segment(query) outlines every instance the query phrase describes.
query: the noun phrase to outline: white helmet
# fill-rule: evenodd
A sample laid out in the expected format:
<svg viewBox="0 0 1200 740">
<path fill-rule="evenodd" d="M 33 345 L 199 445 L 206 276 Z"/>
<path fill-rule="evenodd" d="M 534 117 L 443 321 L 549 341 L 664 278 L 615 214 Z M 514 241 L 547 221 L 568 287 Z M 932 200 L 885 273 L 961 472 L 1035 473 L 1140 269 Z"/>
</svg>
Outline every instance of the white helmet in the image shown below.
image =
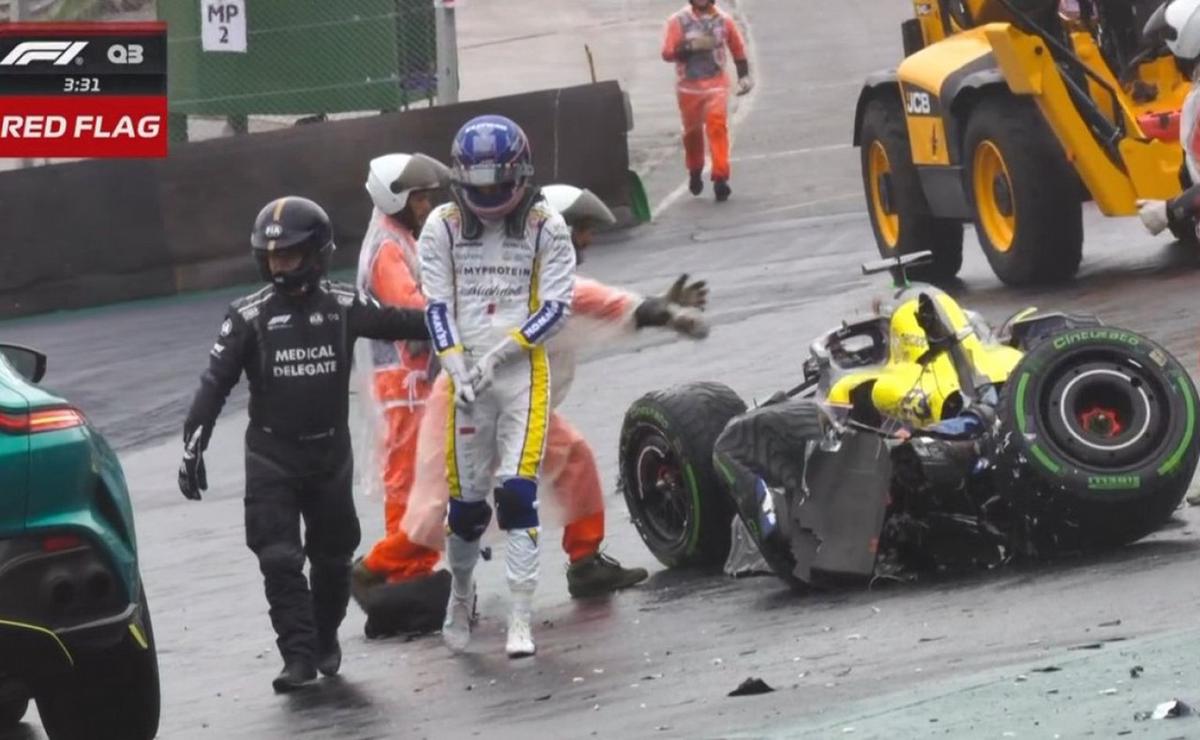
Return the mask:
<svg viewBox="0 0 1200 740">
<path fill-rule="evenodd" d="M 560 213 L 569 225 L 574 225 L 580 221 L 589 220 L 601 225 L 611 225 L 616 223 L 616 217 L 601 199 L 587 189 L 581 189 L 570 185 L 556 184 L 542 187 L 541 192 L 550 206 Z"/>
<path fill-rule="evenodd" d="M 1193 60 L 1200 56 L 1200 0 L 1173 0 L 1158 9 L 1145 26 L 1148 35 L 1161 30 L 1166 38 L 1166 43 L 1173 55 L 1184 60 Z"/>
<path fill-rule="evenodd" d="M 388 154 L 370 160 L 368 177 L 365 186 L 375 206 L 385 214 L 394 215 L 403 210 L 411 193 L 416 190 L 434 189 L 447 186 L 450 179 L 450 169 L 440 162 L 423 154 Z"/>
</svg>

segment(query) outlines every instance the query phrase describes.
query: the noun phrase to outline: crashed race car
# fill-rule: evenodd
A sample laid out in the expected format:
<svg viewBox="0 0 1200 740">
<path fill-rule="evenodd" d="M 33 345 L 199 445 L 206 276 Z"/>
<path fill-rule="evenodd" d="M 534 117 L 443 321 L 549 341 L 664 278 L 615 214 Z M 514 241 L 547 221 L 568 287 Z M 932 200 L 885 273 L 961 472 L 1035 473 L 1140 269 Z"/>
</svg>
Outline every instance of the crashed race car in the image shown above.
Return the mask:
<svg viewBox="0 0 1200 740">
<path fill-rule="evenodd" d="M 878 577 L 910 577 L 923 571 L 996 566 L 1010 561 L 1120 546 L 1162 528 L 1184 496 L 1197 463 L 1195 385 L 1180 363 L 1158 344 L 1134 332 L 1103 325 L 1096 317 L 1024 310 L 996 330 L 936 287 L 907 283 L 906 268 L 928 264 L 928 251 L 862 266 L 865 274 L 890 271 L 899 287 L 873 318 L 840 326 L 814 341 L 798 387 L 777 393 L 752 411 L 728 386 L 705 381 L 652 392 L 633 403 L 625 417 L 620 440 L 620 479 L 632 518 L 647 547 L 668 567 L 721 564 L 730 558 L 731 542 L 749 541 L 771 571 L 797 588 Z"/>
</svg>

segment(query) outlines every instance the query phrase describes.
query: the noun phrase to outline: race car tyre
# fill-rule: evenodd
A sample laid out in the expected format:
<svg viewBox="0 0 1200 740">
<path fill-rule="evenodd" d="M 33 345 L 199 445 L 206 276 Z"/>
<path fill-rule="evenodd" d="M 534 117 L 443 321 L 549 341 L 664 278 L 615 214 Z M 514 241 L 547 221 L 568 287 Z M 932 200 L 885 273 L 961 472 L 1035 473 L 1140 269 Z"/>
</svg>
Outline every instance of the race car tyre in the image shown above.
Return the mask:
<svg viewBox="0 0 1200 740">
<path fill-rule="evenodd" d="M 862 175 L 869 216 L 879 252 L 885 258 L 927 250 L 933 253 L 932 264 L 909 268 L 909 275 L 916 280 L 935 282 L 948 280 L 956 276 L 962 265 L 963 226 L 959 221 L 932 217 L 912 158 L 904 113 L 899 98 L 893 94 L 873 99 L 866 107 L 860 134 Z"/>
<path fill-rule="evenodd" d="M 29 702 L 28 697 L 17 697 L 0 702 L 0 730 L 13 727 L 19 723 L 23 718 L 27 710 Z"/>
<path fill-rule="evenodd" d="M 1002 425 L 1001 457 L 1015 476 L 1006 475 L 1015 503 L 1032 514 L 1035 534 L 1053 549 L 1084 549 L 1113 546 L 1137 540 L 1162 526 L 1185 495 L 1200 456 L 1200 445 L 1196 445 L 1197 401 L 1195 385 L 1180 363 L 1158 344 L 1133 332 L 1108 326 L 1060 331 L 1034 347 L 1015 368 L 1003 392 L 998 412 Z"/>
<path fill-rule="evenodd" d="M 104 737 L 148 740 L 157 734 L 160 708 L 160 687 L 154 635 L 144 590 L 141 599 L 141 630 L 128 630 L 120 642 L 108 649 L 76 654 L 75 666 L 71 673 L 40 689 L 35 697 L 39 712 L 50 740 L 71 740 Z"/>
<path fill-rule="evenodd" d="M 795 589 L 805 589 L 805 583 L 794 575 L 796 563 L 789 540 L 784 533 L 788 517 L 787 507 L 770 502 L 775 521 L 764 521 L 764 496 L 772 495 L 760 485 L 760 480 L 770 487 L 783 490 L 782 502 L 802 501 L 804 497 L 804 475 L 807 445 L 820 439 L 824 436 L 823 416 L 818 406 L 810 400 L 790 400 L 755 409 L 732 420 L 716 441 L 714 459 L 718 473 L 723 475 L 741 516 L 772 571 Z"/>
<path fill-rule="evenodd" d="M 1059 282 L 1076 274 L 1082 257 L 1083 233 L 1082 204 L 1076 176 L 1034 104 L 1027 99 L 1007 94 L 994 94 L 980 101 L 972 110 L 967 125 L 963 158 L 967 167 L 966 178 L 977 237 L 995 274 L 1009 286 Z"/>
<path fill-rule="evenodd" d="M 666 567 L 721 566 L 728 555 L 734 504 L 714 472 L 712 458 L 715 441 L 730 420 L 746 411 L 746 405 L 736 393 L 723 384 L 707 382 L 687 384 L 646 394 L 631 405 L 625 416 L 620 439 L 620 482 L 633 522 L 647 547 Z"/>
</svg>

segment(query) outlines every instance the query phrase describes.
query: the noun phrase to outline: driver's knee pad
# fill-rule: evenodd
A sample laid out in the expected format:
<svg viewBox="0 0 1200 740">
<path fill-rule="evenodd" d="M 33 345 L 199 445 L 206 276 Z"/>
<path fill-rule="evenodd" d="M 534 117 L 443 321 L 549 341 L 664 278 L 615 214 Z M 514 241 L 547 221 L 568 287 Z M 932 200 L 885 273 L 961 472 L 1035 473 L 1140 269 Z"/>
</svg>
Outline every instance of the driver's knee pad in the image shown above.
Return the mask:
<svg viewBox="0 0 1200 740">
<path fill-rule="evenodd" d="M 505 481 L 495 492 L 497 519 L 500 529 L 507 530 L 531 529 L 540 526 L 537 508 L 537 484 L 534 480 L 523 478 L 513 478 Z"/>
<path fill-rule="evenodd" d="M 480 539 L 487 529 L 492 517 L 492 509 L 486 500 L 474 501 L 465 501 L 460 498 L 451 498 L 449 502 L 449 508 L 447 521 L 449 530 L 467 542 L 472 542 Z"/>
</svg>

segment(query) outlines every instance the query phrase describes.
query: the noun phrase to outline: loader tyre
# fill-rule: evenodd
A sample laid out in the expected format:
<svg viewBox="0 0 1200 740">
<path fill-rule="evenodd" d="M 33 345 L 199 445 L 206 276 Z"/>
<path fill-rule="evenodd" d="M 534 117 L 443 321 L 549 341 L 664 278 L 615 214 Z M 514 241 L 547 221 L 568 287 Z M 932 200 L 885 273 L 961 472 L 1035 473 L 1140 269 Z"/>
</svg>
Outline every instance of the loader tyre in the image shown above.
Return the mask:
<svg viewBox="0 0 1200 740">
<path fill-rule="evenodd" d="M 898 97 L 888 94 L 878 96 L 867 104 L 860 133 L 862 179 L 872 228 L 879 252 L 885 258 L 927 250 L 933 253 L 932 264 L 910 269 L 909 273 L 914 279 L 933 282 L 946 281 L 956 276 L 962 265 L 963 228 L 960 222 L 950 219 L 940 219 L 932 216 L 911 155 L 905 116 Z"/>
<path fill-rule="evenodd" d="M 1083 238 L 1082 205 L 1075 174 L 1032 101 L 999 93 L 983 99 L 970 113 L 963 152 L 966 180 L 978 239 L 995 274 L 1005 283 L 1014 286 L 1060 282 L 1073 277 L 1081 263 Z"/>
</svg>

